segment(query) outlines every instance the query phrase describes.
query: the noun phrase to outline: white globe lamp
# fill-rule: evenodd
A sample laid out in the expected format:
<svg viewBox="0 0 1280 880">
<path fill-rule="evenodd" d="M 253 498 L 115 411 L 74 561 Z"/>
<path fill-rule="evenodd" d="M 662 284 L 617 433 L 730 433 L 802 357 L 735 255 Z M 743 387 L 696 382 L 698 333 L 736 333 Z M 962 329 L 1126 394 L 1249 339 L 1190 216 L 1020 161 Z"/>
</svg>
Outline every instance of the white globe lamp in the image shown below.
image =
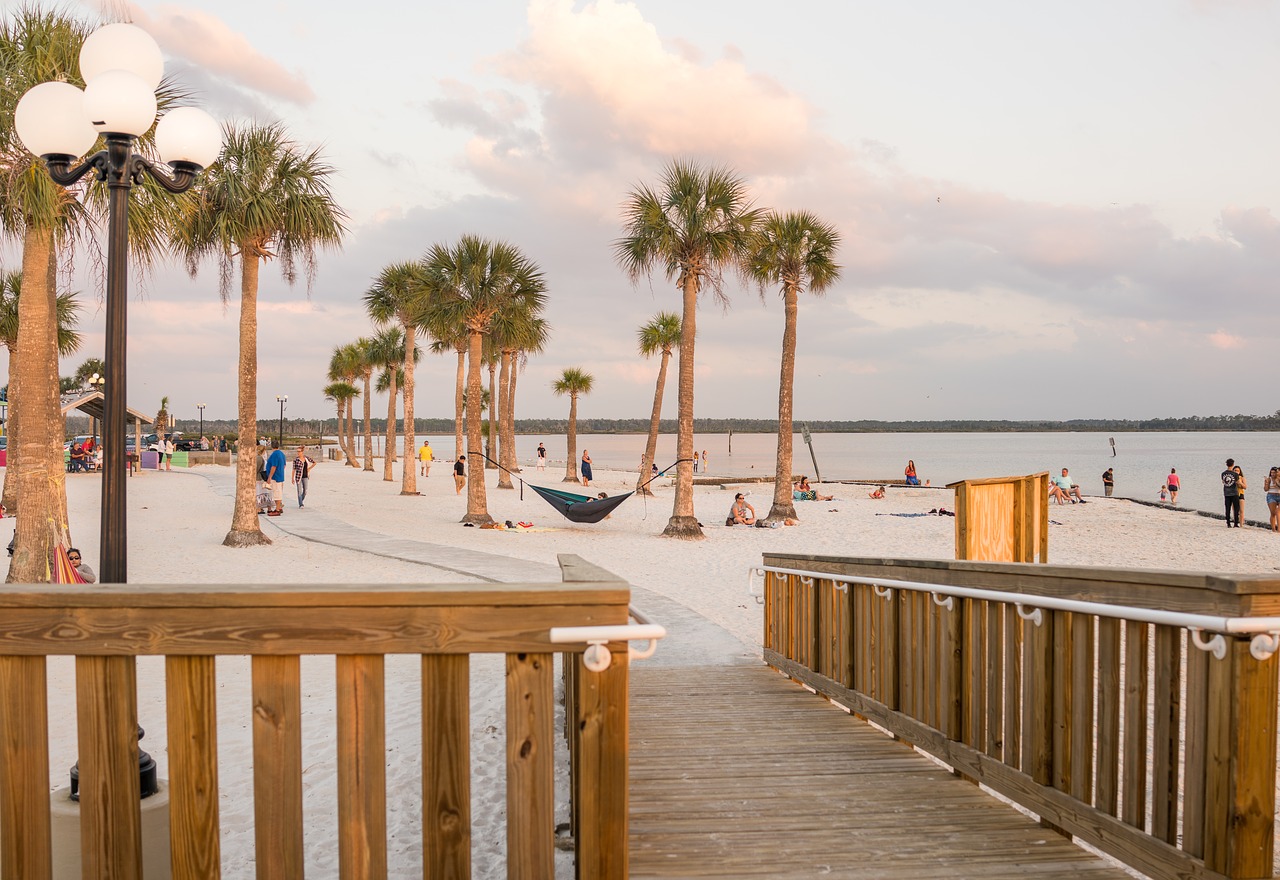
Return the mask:
<svg viewBox="0 0 1280 880">
<path fill-rule="evenodd" d="M 86 83 L 110 70 L 129 70 L 147 83 L 151 92 L 157 88 L 163 76 L 164 62 L 159 46 L 147 32 L 132 24 L 118 23 L 106 25 L 94 32 L 83 43 L 79 59 L 81 75 Z"/>
<path fill-rule="evenodd" d="M 99 74 L 87 83 L 84 93 L 84 110 L 91 124 L 98 132 L 141 136 L 149 130 L 156 118 L 157 104 L 154 88 L 136 74 L 123 69 L 113 69 Z"/>
<path fill-rule="evenodd" d="M 209 114 L 198 108 L 182 107 L 168 112 L 158 123 L 155 136 L 156 144 L 161 160 L 169 165 L 183 163 L 205 169 L 214 162 L 222 149 L 222 132 L 220 126 Z"/>
<path fill-rule="evenodd" d="M 97 132 L 89 123 L 84 111 L 84 92 L 66 82 L 45 82 L 25 92 L 15 109 L 15 126 L 20 139 L 25 147 L 36 156 L 55 155 L 77 157 L 87 152 L 97 140 Z"/>
</svg>

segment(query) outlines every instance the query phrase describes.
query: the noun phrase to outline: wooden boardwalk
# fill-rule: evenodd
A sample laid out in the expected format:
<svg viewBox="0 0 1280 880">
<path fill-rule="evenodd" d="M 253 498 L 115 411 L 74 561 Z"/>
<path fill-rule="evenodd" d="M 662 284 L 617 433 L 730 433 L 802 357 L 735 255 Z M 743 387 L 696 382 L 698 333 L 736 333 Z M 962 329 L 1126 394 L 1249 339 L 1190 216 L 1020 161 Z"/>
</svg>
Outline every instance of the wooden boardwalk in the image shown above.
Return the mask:
<svg viewBox="0 0 1280 880">
<path fill-rule="evenodd" d="M 636 664 L 631 668 L 631 878 L 793 878 L 816 877 L 901 878 L 1127 878 L 1127 874 L 1071 842 L 765 666 L 724 666 L 672 669 Z"/>
</svg>

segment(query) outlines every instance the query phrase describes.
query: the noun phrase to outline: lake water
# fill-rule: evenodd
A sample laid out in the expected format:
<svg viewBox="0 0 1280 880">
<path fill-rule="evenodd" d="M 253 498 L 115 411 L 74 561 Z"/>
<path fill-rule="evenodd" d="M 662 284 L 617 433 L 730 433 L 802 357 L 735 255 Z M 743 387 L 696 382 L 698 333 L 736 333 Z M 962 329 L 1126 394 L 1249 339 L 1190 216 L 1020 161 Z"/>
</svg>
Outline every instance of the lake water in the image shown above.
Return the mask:
<svg viewBox="0 0 1280 880">
<path fill-rule="evenodd" d="M 1085 494 L 1102 495 L 1101 473 L 1114 467 L 1117 496 L 1155 501 L 1171 467 L 1183 478 L 1179 505 L 1221 513 L 1223 505 L 1219 476 L 1228 457 L 1235 458 L 1247 477 L 1246 516 L 1265 520 L 1268 516 L 1261 487 L 1270 467 L 1280 465 L 1280 432 L 1145 432 L 1111 435 L 1096 433 L 957 433 L 812 434 L 813 448 L 821 478 L 827 481 L 855 479 L 901 479 L 907 459 L 914 459 L 920 477 L 936 486 L 959 480 L 1049 471 L 1055 475 L 1066 466 Z M 726 434 L 699 434 L 694 437 L 697 451 L 707 450 L 710 474 L 737 477 L 773 474 L 776 451 L 776 436 L 765 434 L 735 434 L 731 440 Z M 589 449 L 596 468 L 631 469 L 637 467 L 647 439 L 642 435 L 578 435 L 578 452 Z M 560 435 L 522 435 L 516 438 L 519 460 L 532 463 L 538 442 L 544 442 L 553 463 L 564 467 L 565 439 Z M 808 449 L 797 434 L 794 445 L 794 467 L 797 474 L 816 475 Z M 659 435 L 657 458 L 660 467 L 675 459 L 675 435 Z M 430 435 L 437 458 L 453 459 L 453 437 Z M 1113 458 L 1109 437 L 1114 437 L 1116 454 Z"/>
</svg>

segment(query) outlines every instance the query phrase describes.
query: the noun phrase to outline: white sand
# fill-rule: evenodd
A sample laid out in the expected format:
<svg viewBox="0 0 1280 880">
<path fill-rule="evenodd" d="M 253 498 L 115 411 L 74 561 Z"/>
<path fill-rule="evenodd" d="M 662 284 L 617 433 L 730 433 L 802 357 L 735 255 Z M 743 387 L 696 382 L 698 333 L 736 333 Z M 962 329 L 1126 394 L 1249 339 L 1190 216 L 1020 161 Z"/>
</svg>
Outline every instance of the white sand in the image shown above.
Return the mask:
<svg viewBox="0 0 1280 880">
<path fill-rule="evenodd" d="M 232 474 L 225 467 L 172 475 L 149 473 L 129 481 L 130 573 L 134 583 L 195 582 L 465 582 L 465 578 L 432 567 L 331 547 L 284 535 L 273 524 L 324 514 L 378 533 L 496 553 L 554 566 L 558 553 L 576 553 L 713 621 L 741 639 L 743 653 L 759 653 L 762 609 L 746 595 L 746 571 L 766 551 L 858 556 L 952 558 L 955 520 L 946 516 L 905 518 L 877 514 L 916 513 L 952 504 L 951 492 L 930 489 L 890 490 L 888 499 L 873 502 L 859 486 L 818 487 L 838 500 L 797 504 L 802 524 L 776 531 L 722 526 L 735 490 L 699 486 L 695 505 L 709 538 L 697 543 L 658 538 L 670 512 L 672 489 L 662 481 L 655 499 L 632 498 L 600 525 L 570 525 L 535 494 L 493 489 L 495 472 L 488 472 L 489 509 L 497 520 L 531 521 L 550 530 L 521 533 L 462 528 L 465 498 L 455 496 L 448 463 L 438 463 L 418 485 L 423 497 L 399 497 L 399 481 L 383 482 L 379 460 L 373 474 L 326 462 L 316 470 L 306 510 L 299 510 L 287 490 L 285 517 L 262 522 L 274 545 L 235 551 L 220 546 L 230 521 L 230 499 L 215 492 L 210 479 L 225 487 Z M 1278 536 L 1258 529 L 1226 530 L 1221 521 L 1140 506 L 1121 500 L 1091 499 L 1088 505 L 1051 507 L 1050 556 L 1054 563 L 1127 566 L 1213 572 L 1275 573 Z M 420 696 L 417 658 L 395 657 L 388 660 L 388 819 L 392 876 L 420 876 Z M 476 877 L 504 874 L 503 708 L 501 659 L 485 656 L 473 660 L 472 739 Z M 246 876 L 253 859 L 248 663 L 244 658 L 219 659 L 220 770 L 224 868 L 228 876 Z M 323 657 L 304 660 L 304 784 L 306 788 L 308 868 L 318 877 L 336 873 L 333 660 Z M 52 788 L 65 784 L 65 771 L 75 758 L 73 661 L 60 657 L 50 661 Z M 166 759 L 162 659 L 146 658 L 139 663 L 139 717 L 149 733 L 144 743 L 165 774 Z M 73 533 L 90 564 L 97 561 L 99 477 L 81 474 L 67 479 Z M 598 471 L 589 493 L 629 491 L 633 475 Z M 741 486 L 761 516 L 768 512 L 771 485 Z M 524 476 L 533 482 L 563 489 L 561 468 L 537 474 L 530 465 Z M 557 778 L 560 820 L 565 819 L 565 778 Z M 13 520 L 0 520 L 0 541 L 8 543 Z M 561 857 L 559 875 L 571 875 L 569 857 Z"/>
</svg>

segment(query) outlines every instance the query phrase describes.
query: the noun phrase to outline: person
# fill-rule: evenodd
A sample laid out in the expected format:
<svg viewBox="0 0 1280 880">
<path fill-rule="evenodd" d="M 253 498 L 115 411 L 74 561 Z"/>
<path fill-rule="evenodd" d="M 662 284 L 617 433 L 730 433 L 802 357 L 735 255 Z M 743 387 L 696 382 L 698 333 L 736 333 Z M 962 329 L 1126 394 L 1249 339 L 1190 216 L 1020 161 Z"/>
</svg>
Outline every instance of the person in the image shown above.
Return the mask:
<svg viewBox="0 0 1280 880">
<path fill-rule="evenodd" d="M 266 460 L 267 481 L 271 492 L 274 508 L 268 515 L 279 516 L 283 513 L 283 487 L 287 462 L 278 439 L 273 439 L 271 445 L 272 451 Z"/>
<path fill-rule="evenodd" d="M 202 435 L 200 442 L 200 447 L 201 451 L 209 451 L 210 447 L 209 441 L 207 437 Z"/>
<path fill-rule="evenodd" d="M 262 450 L 262 446 L 260 444 L 257 449 L 256 466 L 257 478 L 260 483 L 265 484 L 267 479 L 266 460 Z M 266 488 L 264 484 L 263 488 Z"/>
<path fill-rule="evenodd" d="M 454 466 L 455 494 L 460 495 L 466 483 L 466 476 L 465 463 L 466 459 L 465 455 L 459 455 Z"/>
<path fill-rule="evenodd" d="M 700 461 L 699 455 L 695 452 L 693 456 L 692 464 L 693 468 L 693 472 L 695 475 L 699 473 Z"/>
<path fill-rule="evenodd" d="M 1265 498 L 1270 514 L 1270 527 L 1273 532 L 1280 532 L 1280 467 L 1272 467 L 1264 483 Z"/>
<path fill-rule="evenodd" d="M 1162 484 L 1159 493 L 1159 500 L 1161 503 L 1165 503 L 1167 499 L 1167 485 Z"/>
<path fill-rule="evenodd" d="M 1165 482 L 1168 488 L 1171 504 L 1177 505 L 1177 497 L 1180 487 L 1180 477 L 1177 475 L 1176 468 L 1171 468 L 1170 472 Z"/>
<path fill-rule="evenodd" d="M 1239 507 L 1238 524 L 1243 524 L 1245 515 L 1245 491 L 1247 488 L 1247 482 L 1243 474 L 1240 465 L 1233 467 L 1237 477 Z"/>
<path fill-rule="evenodd" d="M 807 500 L 828 501 L 833 500 L 833 495 L 822 495 L 812 488 L 807 479 L 807 475 L 802 475 L 799 481 L 794 487 L 793 496 L 795 500 Z"/>
<path fill-rule="evenodd" d="M 1240 518 L 1241 508 L 1239 494 L 1239 476 L 1236 471 L 1234 459 L 1226 459 L 1226 469 L 1220 474 L 1223 487 L 1225 516 L 1228 528 L 1240 526 Z"/>
<path fill-rule="evenodd" d="M 1068 469 L 1064 467 L 1061 471 L 1061 475 L 1052 479 L 1053 487 L 1050 494 L 1061 504 L 1069 499 L 1073 504 L 1077 500 L 1081 503 L 1086 503 L 1081 494 L 1078 485 L 1070 478 Z M 1075 499 L 1070 498 L 1074 493 Z"/>
<path fill-rule="evenodd" d="M 78 443 L 73 443 L 70 452 L 70 456 L 68 470 L 72 473 L 87 471 L 86 458 L 83 446 Z"/>
<path fill-rule="evenodd" d="M 739 524 L 754 525 L 756 521 L 756 514 L 752 505 L 746 501 L 743 493 L 737 493 L 725 525 L 734 525 Z"/>
<path fill-rule="evenodd" d="M 868 494 L 871 499 L 879 500 L 885 497 L 886 486 L 878 486 L 874 491 Z"/>
<path fill-rule="evenodd" d="M 164 440 L 162 449 L 164 454 L 165 468 L 166 472 L 171 471 L 171 463 L 173 455 L 175 451 L 175 445 L 171 435 Z M 282 474 L 281 479 L 284 479 Z M 281 456 L 283 459 L 283 452 Z"/>
<path fill-rule="evenodd" d="M 547 457 L 545 445 L 541 442 L 540 442 L 537 449 L 537 454 L 536 469 L 539 471 L 545 471 Z"/>
<path fill-rule="evenodd" d="M 418 457 L 420 464 L 420 476 L 429 477 L 429 473 L 434 454 L 429 441 L 425 438 L 418 452 Z"/>
<path fill-rule="evenodd" d="M 310 470 L 316 466 L 316 462 L 306 455 L 306 446 L 299 446 L 292 468 L 291 481 L 295 484 L 299 509 L 303 508 L 309 485 Z"/>
<path fill-rule="evenodd" d="M 911 486 L 919 486 L 920 482 L 917 475 L 916 467 L 913 460 L 909 460 L 904 471 L 906 485 Z"/>
<path fill-rule="evenodd" d="M 584 449 L 581 458 L 581 475 L 583 487 L 588 486 L 593 475 L 592 472 L 591 459 L 588 450 Z"/>
<path fill-rule="evenodd" d="M 701 469 L 703 474 L 708 474 L 708 455 L 706 450 L 704 449 L 701 455 Z"/>
<path fill-rule="evenodd" d="M 1102 480 L 1104 488 L 1104 493 L 1105 497 L 1113 497 L 1114 485 L 1114 476 L 1112 468 L 1108 468 L 1102 475 Z"/>
<path fill-rule="evenodd" d="M 72 565 L 83 579 L 88 583 L 96 583 L 96 574 L 90 566 L 82 561 L 82 553 L 76 548 L 73 547 L 68 549 L 68 557 Z"/>
</svg>

